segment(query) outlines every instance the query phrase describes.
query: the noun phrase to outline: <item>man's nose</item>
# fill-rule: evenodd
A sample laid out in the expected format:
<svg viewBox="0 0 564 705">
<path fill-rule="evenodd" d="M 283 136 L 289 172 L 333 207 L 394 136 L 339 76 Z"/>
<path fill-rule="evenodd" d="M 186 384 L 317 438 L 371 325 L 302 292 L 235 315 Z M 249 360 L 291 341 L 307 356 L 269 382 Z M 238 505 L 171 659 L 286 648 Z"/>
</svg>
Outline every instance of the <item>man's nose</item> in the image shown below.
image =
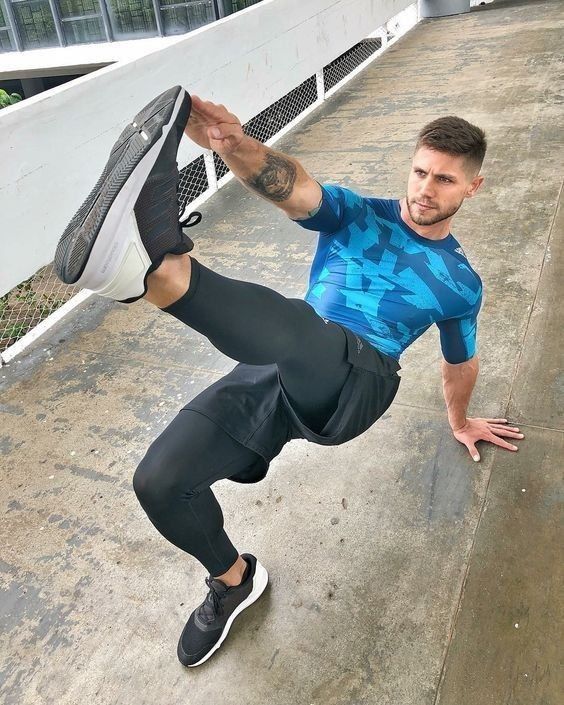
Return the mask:
<svg viewBox="0 0 564 705">
<path fill-rule="evenodd" d="M 433 189 L 433 185 L 432 181 L 428 176 L 420 185 L 420 196 L 430 198 L 434 195 Z"/>
</svg>

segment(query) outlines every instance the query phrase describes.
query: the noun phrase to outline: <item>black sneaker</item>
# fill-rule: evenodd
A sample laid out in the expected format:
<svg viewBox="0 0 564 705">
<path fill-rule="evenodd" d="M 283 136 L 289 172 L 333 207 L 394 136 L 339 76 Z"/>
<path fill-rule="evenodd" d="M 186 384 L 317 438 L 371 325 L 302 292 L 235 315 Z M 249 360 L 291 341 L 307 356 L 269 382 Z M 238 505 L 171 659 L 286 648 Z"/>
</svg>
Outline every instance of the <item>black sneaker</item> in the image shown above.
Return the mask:
<svg viewBox="0 0 564 705">
<path fill-rule="evenodd" d="M 225 639 L 234 620 L 242 611 L 256 601 L 264 591 L 268 582 L 268 575 L 266 570 L 253 555 L 245 553 L 241 555 L 247 562 L 249 567 L 246 579 L 238 586 L 228 587 L 221 581 L 211 577 L 206 579 L 206 583 L 210 589 L 206 599 L 191 615 L 180 637 L 177 651 L 180 662 L 185 666 L 192 667 L 202 664 L 218 649 Z"/>
<path fill-rule="evenodd" d="M 181 254 L 193 250 L 193 243 L 183 232 L 179 220 L 177 190 L 179 177 L 176 157 L 179 143 L 190 114 L 191 98 L 183 88 L 177 86 L 158 96 L 141 111 L 125 129 L 113 147 L 104 170 L 93 190 L 71 221 L 59 241 L 54 260 L 56 272 L 63 282 L 84 287 L 104 296 L 130 303 L 146 294 L 146 276 L 160 264 L 166 253 Z"/>
</svg>

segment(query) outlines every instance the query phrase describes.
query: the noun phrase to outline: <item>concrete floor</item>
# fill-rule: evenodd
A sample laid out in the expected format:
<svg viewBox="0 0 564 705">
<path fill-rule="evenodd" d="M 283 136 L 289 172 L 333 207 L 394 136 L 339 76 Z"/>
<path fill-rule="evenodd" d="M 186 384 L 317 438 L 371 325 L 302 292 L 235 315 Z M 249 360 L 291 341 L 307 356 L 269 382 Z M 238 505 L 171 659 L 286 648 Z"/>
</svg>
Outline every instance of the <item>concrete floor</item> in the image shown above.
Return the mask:
<svg viewBox="0 0 564 705">
<path fill-rule="evenodd" d="M 479 465 L 450 434 L 441 392 L 439 343 L 436 328 L 417 341 L 402 357 L 402 385 L 390 411 L 367 433 L 342 447 L 325 448 L 297 440 L 286 446 L 263 483 L 244 487 L 225 481 L 215 485 L 234 543 L 257 554 L 272 576 L 267 594 L 237 621 L 224 647 L 200 669 L 186 670 L 176 661 L 176 641 L 189 612 L 205 596 L 204 568 L 160 537 L 142 512 L 131 488 L 131 477 L 148 444 L 188 400 L 234 365 L 200 336 L 142 303 L 129 307 L 93 297 L 29 351 L 0 372 L 2 503 L 0 701 L 5 705 L 147 704 L 394 705 L 556 705 L 563 690 L 558 622 L 562 615 L 559 495 L 564 451 L 563 354 L 564 210 L 562 206 L 562 88 L 558 72 L 564 11 L 561 0 L 511 0 L 477 8 L 468 14 L 421 23 L 278 145 L 299 158 L 320 179 L 340 182 L 381 197 L 403 196 L 414 138 L 424 123 L 446 113 L 460 115 L 486 129 L 489 143 L 483 192 L 463 206 L 452 229 L 486 285 L 479 332 L 481 372 L 471 405 L 471 415 L 508 417 L 527 435 L 515 453 L 482 443 Z M 290 296 L 303 296 L 315 239 L 233 182 L 206 204 L 195 255 L 224 274 L 267 284 Z"/>
</svg>

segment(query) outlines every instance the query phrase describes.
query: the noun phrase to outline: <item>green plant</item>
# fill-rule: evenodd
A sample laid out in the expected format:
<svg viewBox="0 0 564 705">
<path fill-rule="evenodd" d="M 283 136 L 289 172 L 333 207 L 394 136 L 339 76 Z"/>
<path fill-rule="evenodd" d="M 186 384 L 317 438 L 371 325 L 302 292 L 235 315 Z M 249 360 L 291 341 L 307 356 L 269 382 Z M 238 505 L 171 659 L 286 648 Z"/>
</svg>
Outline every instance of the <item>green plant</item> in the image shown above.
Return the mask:
<svg viewBox="0 0 564 705">
<path fill-rule="evenodd" d="M 0 109 L 7 107 L 18 102 L 22 100 L 22 96 L 16 93 L 9 94 L 4 90 L 0 88 Z"/>
<path fill-rule="evenodd" d="M 26 303 L 30 303 L 34 301 L 36 297 L 36 295 L 32 288 L 32 281 L 33 277 L 32 277 L 20 284 L 16 288 L 17 292 L 15 296 L 18 300 Z"/>
<path fill-rule="evenodd" d="M 39 311 L 41 316 L 44 317 L 48 316 L 62 306 L 66 302 L 62 299 L 59 299 L 53 294 L 49 295 L 45 295 L 42 297 L 42 301 L 39 305 Z"/>
<path fill-rule="evenodd" d="M 7 312 L 8 308 L 8 299 L 9 293 L 1 297 L 0 298 L 0 319 L 2 318 L 5 312 Z"/>
<path fill-rule="evenodd" d="M 3 335 L 3 339 L 7 339 L 18 338 L 22 336 L 26 329 L 26 326 L 23 322 L 18 324 L 14 324 L 6 328 Z"/>
</svg>

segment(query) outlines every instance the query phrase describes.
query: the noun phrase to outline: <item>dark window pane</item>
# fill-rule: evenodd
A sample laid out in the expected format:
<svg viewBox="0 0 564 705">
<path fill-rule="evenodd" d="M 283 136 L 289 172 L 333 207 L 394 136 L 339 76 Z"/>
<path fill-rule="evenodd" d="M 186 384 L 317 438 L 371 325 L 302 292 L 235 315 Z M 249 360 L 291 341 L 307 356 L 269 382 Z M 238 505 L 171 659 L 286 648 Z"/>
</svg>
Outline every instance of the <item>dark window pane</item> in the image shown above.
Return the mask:
<svg viewBox="0 0 564 705">
<path fill-rule="evenodd" d="M 117 39 L 127 39 L 146 36 L 154 36 L 158 34 L 154 13 L 154 9 L 151 0 L 108 0 L 107 4 L 110 15 L 114 36 Z"/>
<path fill-rule="evenodd" d="M 212 0 L 198 0 L 194 2 L 179 3 L 178 0 L 161 0 L 161 12 L 163 19 L 164 30 L 166 35 L 178 34 L 188 32 L 216 20 Z"/>
<path fill-rule="evenodd" d="M 82 16 L 93 14 L 100 15 L 100 10 L 98 0 L 58 0 L 58 4 L 61 18 L 84 17 Z"/>
<path fill-rule="evenodd" d="M 19 0 L 12 3 L 17 25 L 19 29 L 23 45 L 25 49 L 32 49 L 59 45 L 56 31 L 48 0 Z"/>
<path fill-rule="evenodd" d="M 106 38 L 102 22 L 100 18 L 95 17 L 91 19 L 86 19 L 66 21 L 62 24 L 66 40 L 70 44 L 91 43 L 93 42 L 106 41 Z"/>
<path fill-rule="evenodd" d="M 262 0 L 221 0 L 223 4 L 225 14 L 231 14 L 256 4 Z"/>
<path fill-rule="evenodd" d="M 0 52 L 4 52 L 13 50 L 12 44 L 8 30 L 0 30 Z"/>
<path fill-rule="evenodd" d="M 60 75 L 58 76 L 50 76 L 43 78 L 44 87 L 45 91 L 63 84 L 80 77 L 80 75 Z"/>
</svg>

